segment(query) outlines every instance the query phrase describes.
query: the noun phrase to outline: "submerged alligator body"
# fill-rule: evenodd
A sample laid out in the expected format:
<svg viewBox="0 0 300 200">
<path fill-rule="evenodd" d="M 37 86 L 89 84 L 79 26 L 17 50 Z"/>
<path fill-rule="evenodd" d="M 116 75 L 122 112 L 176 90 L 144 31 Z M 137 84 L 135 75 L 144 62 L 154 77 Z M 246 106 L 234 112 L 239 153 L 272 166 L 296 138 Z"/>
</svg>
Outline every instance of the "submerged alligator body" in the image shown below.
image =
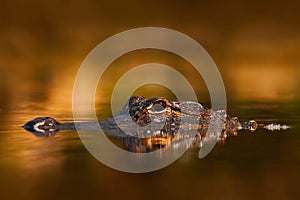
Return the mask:
<svg viewBox="0 0 300 200">
<path fill-rule="evenodd" d="M 62 130 L 79 130 L 94 131 L 99 129 L 99 125 L 106 134 L 120 139 L 127 149 L 131 151 L 145 152 L 152 151 L 167 145 L 189 141 L 193 144 L 200 146 L 203 141 L 213 139 L 224 140 L 231 134 L 236 134 L 239 130 L 244 129 L 254 131 L 257 127 L 256 121 L 252 120 L 248 122 L 239 122 L 236 117 L 230 118 L 224 110 L 215 111 L 204 107 L 200 104 L 195 102 L 187 101 L 180 102 L 176 101 L 170 101 L 163 97 L 156 97 L 148 99 L 141 96 L 132 96 L 122 110 L 114 116 L 98 122 L 69 122 L 61 123 L 50 117 L 38 117 L 24 124 L 23 128 L 38 136 L 51 136 Z"/>
</svg>

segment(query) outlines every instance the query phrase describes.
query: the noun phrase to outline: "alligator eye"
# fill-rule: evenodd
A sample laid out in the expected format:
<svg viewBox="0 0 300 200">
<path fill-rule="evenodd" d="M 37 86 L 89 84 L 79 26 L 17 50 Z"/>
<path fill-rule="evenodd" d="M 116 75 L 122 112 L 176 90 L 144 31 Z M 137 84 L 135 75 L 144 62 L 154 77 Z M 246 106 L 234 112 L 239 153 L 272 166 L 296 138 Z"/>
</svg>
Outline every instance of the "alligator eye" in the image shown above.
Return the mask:
<svg viewBox="0 0 300 200">
<path fill-rule="evenodd" d="M 161 100 L 154 102 L 154 105 L 160 105 L 161 107 L 166 108 L 167 106 L 167 105 L 166 101 L 162 100 Z"/>
<path fill-rule="evenodd" d="M 157 101 L 147 107 L 148 112 L 151 113 L 161 113 L 166 111 L 166 109 L 167 105 L 165 101 L 161 100 L 160 100 L 158 101 Z"/>
</svg>

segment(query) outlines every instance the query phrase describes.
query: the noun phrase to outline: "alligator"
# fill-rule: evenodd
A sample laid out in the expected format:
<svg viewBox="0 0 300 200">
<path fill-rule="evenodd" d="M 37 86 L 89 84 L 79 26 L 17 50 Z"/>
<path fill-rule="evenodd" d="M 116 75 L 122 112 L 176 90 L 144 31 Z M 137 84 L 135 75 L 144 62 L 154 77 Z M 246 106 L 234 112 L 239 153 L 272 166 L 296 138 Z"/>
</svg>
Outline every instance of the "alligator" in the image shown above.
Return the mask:
<svg viewBox="0 0 300 200">
<path fill-rule="evenodd" d="M 124 107 L 116 114 L 109 118 L 100 121 L 92 122 L 67 122 L 61 123 L 51 117 L 38 117 L 24 124 L 23 128 L 37 136 L 54 136 L 58 131 L 67 130 L 78 130 L 95 131 L 99 129 L 99 125 L 104 132 L 109 136 L 119 139 L 127 150 L 138 152 L 147 152 L 155 150 L 171 144 L 179 143 L 190 141 L 193 146 L 201 146 L 203 141 L 212 139 L 213 138 L 223 142 L 230 135 L 236 135 L 238 131 L 243 129 L 252 131 L 256 130 L 258 125 L 256 121 L 252 120 L 245 122 L 240 122 L 237 117 L 230 117 L 225 110 L 220 110 L 216 111 L 205 107 L 199 103 L 190 101 L 170 101 L 164 97 L 155 97 L 147 99 L 142 96 L 132 96 Z M 210 134 L 207 134 L 209 129 L 211 129 Z"/>
</svg>

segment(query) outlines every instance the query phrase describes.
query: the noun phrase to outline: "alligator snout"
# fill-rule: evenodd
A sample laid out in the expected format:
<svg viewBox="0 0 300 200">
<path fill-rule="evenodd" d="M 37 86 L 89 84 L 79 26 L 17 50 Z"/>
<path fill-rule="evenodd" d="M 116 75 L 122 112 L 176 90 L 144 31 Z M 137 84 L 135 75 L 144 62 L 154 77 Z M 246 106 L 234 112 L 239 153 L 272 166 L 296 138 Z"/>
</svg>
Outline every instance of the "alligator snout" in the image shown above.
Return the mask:
<svg viewBox="0 0 300 200">
<path fill-rule="evenodd" d="M 29 121 L 23 125 L 23 128 L 28 131 L 29 131 L 37 136 L 50 136 L 55 134 L 58 130 L 58 128 L 59 122 L 58 122 L 54 119 L 50 117 L 38 117 L 34 119 L 30 121 Z"/>
</svg>

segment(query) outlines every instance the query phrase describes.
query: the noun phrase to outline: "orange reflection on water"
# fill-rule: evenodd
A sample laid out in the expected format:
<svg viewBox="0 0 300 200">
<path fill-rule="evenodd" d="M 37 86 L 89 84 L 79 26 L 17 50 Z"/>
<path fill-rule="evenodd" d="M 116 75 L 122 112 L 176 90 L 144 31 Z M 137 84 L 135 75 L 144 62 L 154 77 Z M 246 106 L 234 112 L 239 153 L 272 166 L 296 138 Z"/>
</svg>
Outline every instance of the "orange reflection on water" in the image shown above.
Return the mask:
<svg viewBox="0 0 300 200">
<path fill-rule="evenodd" d="M 249 100 L 256 100 L 269 101 L 275 100 L 280 101 L 289 100 L 293 99 L 297 97 L 298 86 L 300 85 L 296 69 L 292 69 L 285 67 L 272 66 L 268 66 L 261 64 L 254 65 L 248 64 L 241 64 L 236 67 L 230 76 L 230 82 L 233 83 L 229 85 L 235 91 L 236 99 Z"/>
</svg>

